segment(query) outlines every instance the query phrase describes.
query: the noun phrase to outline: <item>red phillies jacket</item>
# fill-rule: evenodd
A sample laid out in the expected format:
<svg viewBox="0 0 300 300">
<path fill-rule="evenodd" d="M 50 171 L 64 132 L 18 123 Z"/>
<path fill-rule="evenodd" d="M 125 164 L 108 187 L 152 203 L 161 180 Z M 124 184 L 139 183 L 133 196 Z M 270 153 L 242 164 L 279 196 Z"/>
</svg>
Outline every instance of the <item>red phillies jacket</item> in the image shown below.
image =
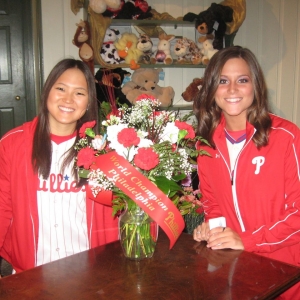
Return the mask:
<svg viewBox="0 0 300 300">
<path fill-rule="evenodd" d="M 32 144 L 34 132 L 37 122 L 37 117 L 34 120 L 12 130 L 7 133 L 0 141 L 0 255 L 12 264 L 13 268 L 18 272 L 35 267 L 36 263 L 36 256 L 39 234 L 38 230 L 39 226 L 39 219 L 37 207 L 37 192 L 38 177 L 33 171 L 31 163 Z M 91 200 L 87 199 L 86 202 L 88 235 L 91 248 L 111 242 L 118 239 L 118 224 L 117 219 L 113 219 L 111 207 L 104 206 Z"/>
<path fill-rule="evenodd" d="M 272 128 L 270 132 L 268 145 L 258 150 L 251 139 L 256 129 L 248 122 L 246 128 L 246 140 L 243 148 L 237 158 L 234 170 L 231 174 L 229 156 L 226 144 L 225 131 L 225 121 L 224 116 L 215 131 L 213 138 L 216 146 L 215 150 L 204 145 L 200 147 L 210 153 L 211 157 L 205 156 L 198 156 L 198 167 L 201 191 L 203 196 L 202 200 L 206 216 L 206 221 L 212 218 L 224 216 L 228 227 L 236 231 L 241 236 L 245 250 L 300 266 L 299 256 L 300 249 L 300 131 L 295 124 L 271 114 Z"/>
</svg>

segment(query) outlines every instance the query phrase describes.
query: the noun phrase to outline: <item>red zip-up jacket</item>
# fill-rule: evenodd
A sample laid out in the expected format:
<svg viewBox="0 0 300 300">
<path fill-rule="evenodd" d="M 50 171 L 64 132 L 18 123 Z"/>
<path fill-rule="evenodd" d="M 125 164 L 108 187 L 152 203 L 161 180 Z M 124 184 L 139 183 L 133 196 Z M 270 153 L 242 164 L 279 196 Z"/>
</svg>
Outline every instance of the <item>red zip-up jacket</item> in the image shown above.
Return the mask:
<svg viewBox="0 0 300 300">
<path fill-rule="evenodd" d="M 252 139 L 256 129 L 248 122 L 246 126 L 246 141 L 235 162 L 234 170 L 230 171 L 230 163 L 225 134 L 225 119 L 223 115 L 221 121 L 214 133 L 213 139 L 216 146 L 215 150 L 202 144 L 200 148 L 207 151 L 211 156 L 198 156 L 198 169 L 206 222 L 210 219 L 222 216 L 226 217 L 226 225 L 238 233 L 242 240 L 245 250 L 295 265 L 300 266 L 300 144 L 300 130 L 296 125 L 275 115 L 270 115 L 272 122 L 268 145 L 258 150 Z M 298 299 L 300 292 L 300 284 L 298 283 L 281 295 L 282 299 Z"/>
<path fill-rule="evenodd" d="M 255 132 L 255 128 L 247 122 L 245 144 L 237 158 L 233 172 L 231 172 L 224 128 L 225 120 L 224 116 L 216 129 L 213 138 L 216 146 L 215 150 L 202 144 L 200 148 L 205 149 L 211 156 L 198 156 L 198 163 L 199 176 L 206 221 L 212 218 L 224 216 L 228 227 L 236 231 L 240 236 L 246 250 L 296 265 L 300 265 L 299 258 L 300 240 L 300 130 L 295 124 L 274 115 L 270 115 L 272 120 L 272 128 L 270 132 L 268 145 L 258 150 L 254 143 L 251 139 Z"/>
<path fill-rule="evenodd" d="M 31 162 L 32 147 L 34 131 L 37 123 L 37 117 L 34 120 L 12 130 L 5 134 L 0 143 L 0 256 L 4 258 L 11 263 L 14 269 L 18 272 L 35 267 L 39 234 L 38 230 L 39 226 L 39 219 L 37 205 L 37 194 L 38 176 L 34 174 Z M 89 242 L 90 249 L 91 248 L 114 241 L 118 239 L 118 221 L 112 217 L 112 208 L 87 199 L 86 201 L 87 223 Z"/>
</svg>

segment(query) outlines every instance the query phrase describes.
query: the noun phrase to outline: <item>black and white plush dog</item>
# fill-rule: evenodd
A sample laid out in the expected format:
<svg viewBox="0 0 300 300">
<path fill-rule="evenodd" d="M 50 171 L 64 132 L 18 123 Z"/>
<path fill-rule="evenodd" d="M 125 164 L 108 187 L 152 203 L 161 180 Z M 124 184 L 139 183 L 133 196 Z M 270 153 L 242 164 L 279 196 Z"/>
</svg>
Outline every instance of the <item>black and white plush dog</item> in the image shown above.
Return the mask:
<svg viewBox="0 0 300 300">
<path fill-rule="evenodd" d="M 107 28 L 105 36 L 103 42 L 100 52 L 100 54 L 102 58 L 106 63 L 113 64 L 118 64 L 124 61 L 124 59 L 120 58 L 120 57 L 115 47 L 114 43 L 118 38 L 120 35 L 120 31 L 115 29 Z"/>
</svg>

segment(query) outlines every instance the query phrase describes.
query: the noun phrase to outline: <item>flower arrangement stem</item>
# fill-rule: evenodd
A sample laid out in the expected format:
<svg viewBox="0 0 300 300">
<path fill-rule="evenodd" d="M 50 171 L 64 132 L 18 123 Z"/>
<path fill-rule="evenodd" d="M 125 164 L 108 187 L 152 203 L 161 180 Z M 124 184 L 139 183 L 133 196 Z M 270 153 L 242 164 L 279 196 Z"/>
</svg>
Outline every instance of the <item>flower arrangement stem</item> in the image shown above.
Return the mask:
<svg viewBox="0 0 300 300">
<path fill-rule="evenodd" d="M 120 237 L 121 243 L 125 256 L 130 259 L 139 260 L 144 258 L 148 258 L 152 257 L 155 250 L 157 235 L 158 226 L 145 212 L 141 215 L 135 216 L 134 212 L 125 212 L 120 218 Z"/>
</svg>

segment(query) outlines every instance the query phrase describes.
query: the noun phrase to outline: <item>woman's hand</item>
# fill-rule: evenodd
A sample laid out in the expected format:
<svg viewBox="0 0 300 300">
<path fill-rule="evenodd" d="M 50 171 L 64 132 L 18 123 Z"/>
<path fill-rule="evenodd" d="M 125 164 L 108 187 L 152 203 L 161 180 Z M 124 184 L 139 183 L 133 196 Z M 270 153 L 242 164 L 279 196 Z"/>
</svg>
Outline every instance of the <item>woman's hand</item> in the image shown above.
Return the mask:
<svg viewBox="0 0 300 300">
<path fill-rule="evenodd" d="M 203 241 L 207 241 L 207 247 L 213 249 L 213 250 L 218 249 L 224 249 L 228 248 L 236 250 L 244 250 L 244 246 L 240 237 L 235 231 L 228 227 L 217 227 L 210 230 L 208 222 L 204 222 L 198 226 L 194 229 L 193 236 L 194 240 L 199 241 L 197 242 Z"/>
<path fill-rule="evenodd" d="M 207 222 L 203 222 L 203 223 L 199 225 L 195 228 L 193 232 L 193 236 L 194 240 L 199 241 L 197 242 L 203 241 L 207 241 L 209 237 L 209 230 L 210 232 L 209 226 Z"/>
<path fill-rule="evenodd" d="M 244 250 L 244 246 L 240 237 L 237 233 L 230 228 L 228 227 L 216 227 L 209 231 L 209 237 L 207 241 L 207 247 L 208 247 L 214 250 L 217 249 L 224 249 L 228 248 L 236 250 Z"/>
</svg>

